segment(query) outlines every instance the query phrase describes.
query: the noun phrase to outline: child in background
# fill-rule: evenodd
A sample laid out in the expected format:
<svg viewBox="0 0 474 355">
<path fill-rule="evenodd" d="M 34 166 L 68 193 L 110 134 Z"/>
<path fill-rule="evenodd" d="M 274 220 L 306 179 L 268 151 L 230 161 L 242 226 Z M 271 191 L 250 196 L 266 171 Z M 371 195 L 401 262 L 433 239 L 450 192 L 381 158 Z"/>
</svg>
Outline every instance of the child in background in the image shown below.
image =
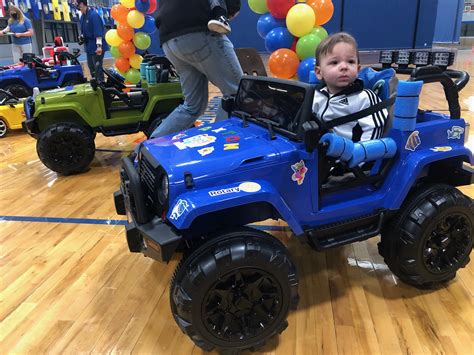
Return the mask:
<svg viewBox="0 0 474 355">
<path fill-rule="evenodd" d="M 370 89 L 365 89 L 361 80 L 357 78 L 360 68 L 358 48 L 357 43 L 352 36 L 344 32 L 340 32 L 332 35 L 323 40 L 316 49 L 316 64 L 315 71 L 317 78 L 323 82 L 315 92 L 313 102 L 313 111 L 320 122 L 326 122 L 355 113 L 372 106 L 381 101 L 379 97 Z M 333 131 L 340 136 L 350 139 L 355 142 L 380 138 L 382 137 L 388 114 L 386 108 L 359 119 L 333 127 Z"/>
</svg>

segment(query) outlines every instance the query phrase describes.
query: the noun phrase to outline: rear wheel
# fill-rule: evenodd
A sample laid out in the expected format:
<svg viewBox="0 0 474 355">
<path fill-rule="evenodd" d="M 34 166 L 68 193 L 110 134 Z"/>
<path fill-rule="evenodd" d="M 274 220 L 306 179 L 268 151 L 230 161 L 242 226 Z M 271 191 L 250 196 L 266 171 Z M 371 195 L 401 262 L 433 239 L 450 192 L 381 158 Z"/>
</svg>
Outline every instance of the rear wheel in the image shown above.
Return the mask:
<svg viewBox="0 0 474 355">
<path fill-rule="evenodd" d="M 296 309 L 299 299 L 297 291 L 298 281 L 295 267 L 285 246 L 277 239 L 266 233 L 248 228 L 241 228 L 234 231 L 225 233 L 202 244 L 178 265 L 171 283 L 170 298 L 172 313 L 179 327 L 201 348 L 208 351 L 214 349 L 235 351 L 258 348 L 264 345 L 266 339 L 282 332 L 287 326 L 287 317 L 290 309 Z"/>
<path fill-rule="evenodd" d="M 396 218 L 383 232 L 379 250 L 391 271 L 403 281 L 420 288 L 430 288 L 454 278 L 458 269 L 463 267 L 468 263 L 473 244 L 474 212 L 473 201 L 455 188 L 447 185 L 436 184 L 424 187 L 412 193 L 409 199 L 400 210 L 400 214 Z"/>
<path fill-rule="evenodd" d="M 4 87 L 4 90 L 8 91 L 14 96 L 18 98 L 23 98 L 32 95 L 32 90 L 30 90 L 27 86 L 20 84 L 11 84 Z"/>
<path fill-rule="evenodd" d="M 154 130 L 157 128 L 168 115 L 170 113 L 162 113 L 155 117 L 151 119 L 150 119 L 148 127 L 144 132 L 147 138 L 148 139 L 149 139 Z"/>
<path fill-rule="evenodd" d="M 8 127 L 5 120 L 2 118 L 0 118 L 0 138 L 2 138 L 6 136 L 8 132 Z"/>
<path fill-rule="evenodd" d="M 95 152 L 94 135 L 92 131 L 88 128 L 71 123 L 60 123 L 51 126 L 40 133 L 37 143 L 37 152 L 40 159 L 47 167 L 56 172 L 65 175 L 75 174 L 85 171 L 88 167 L 93 159 Z"/>
</svg>

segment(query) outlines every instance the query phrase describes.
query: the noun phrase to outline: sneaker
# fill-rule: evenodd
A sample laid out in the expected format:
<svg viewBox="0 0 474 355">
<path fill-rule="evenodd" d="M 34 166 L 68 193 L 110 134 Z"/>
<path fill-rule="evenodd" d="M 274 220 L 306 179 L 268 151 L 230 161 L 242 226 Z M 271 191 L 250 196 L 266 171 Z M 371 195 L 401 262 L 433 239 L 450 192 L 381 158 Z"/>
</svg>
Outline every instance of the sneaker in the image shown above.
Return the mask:
<svg viewBox="0 0 474 355">
<path fill-rule="evenodd" d="M 229 24 L 228 19 L 224 16 L 220 16 L 219 18 L 213 19 L 208 22 L 208 29 L 211 31 L 223 34 L 226 34 L 231 32 L 231 28 Z"/>
</svg>

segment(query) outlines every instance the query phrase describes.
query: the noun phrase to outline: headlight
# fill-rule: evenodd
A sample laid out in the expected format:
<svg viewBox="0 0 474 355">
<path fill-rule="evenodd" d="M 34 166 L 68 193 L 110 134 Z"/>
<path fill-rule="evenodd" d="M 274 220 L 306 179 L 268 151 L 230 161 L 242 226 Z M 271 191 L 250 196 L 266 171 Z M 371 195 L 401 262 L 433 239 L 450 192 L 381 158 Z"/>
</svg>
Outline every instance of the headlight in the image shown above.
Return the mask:
<svg viewBox="0 0 474 355">
<path fill-rule="evenodd" d="M 169 192 L 169 180 L 167 175 L 166 174 L 162 174 L 159 181 L 158 188 L 158 196 L 159 202 L 163 205 L 165 204 L 168 198 Z"/>
</svg>

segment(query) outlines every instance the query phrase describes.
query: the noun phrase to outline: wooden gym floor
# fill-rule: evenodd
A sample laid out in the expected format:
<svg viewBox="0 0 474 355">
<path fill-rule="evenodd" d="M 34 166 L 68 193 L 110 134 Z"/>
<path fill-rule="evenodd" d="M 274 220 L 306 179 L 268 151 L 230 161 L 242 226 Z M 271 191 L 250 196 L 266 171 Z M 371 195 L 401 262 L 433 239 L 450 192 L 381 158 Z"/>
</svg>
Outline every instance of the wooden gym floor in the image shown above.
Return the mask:
<svg viewBox="0 0 474 355">
<path fill-rule="evenodd" d="M 98 150 L 90 171 L 81 175 L 62 177 L 47 169 L 38 159 L 35 148 L 35 140 L 18 130 L 0 141 L 0 278 L 0 353 L 89 353 L 198 354 L 202 353 L 176 326 L 169 309 L 169 280 L 178 261 L 178 255 L 168 264 L 162 264 L 128 251 L 124 231 L 124 218 L 115 214 L 112 194 L 119 186 L 120 158 L 128 153 L 144 135 L 140 134 L 108 138 L 98 135 L 96 142 Z M 434 291 L 421 291 L 400 282 L 387 268 L 377 251 L 378 238 L 346 246 L 323 253 L 318 253 L 301 244 L 285 231 L 284 224 L 267 221 L 262 224 L 272 233 L 280 237 L 289 247 L 299 270 L 301 300 L 297 311 L 290 314 L 288 329 L 268 343 L 261 351 L 272 354 L 474 354 L 474 262 L 461 270 L 454 281 Z M 421 108 L 446 111 L 447 105 L 440 85 L 430 84 L 423 89 Z M 474 125 L 474 85 L 472 80 L 460 95 L 463 116 Z M 454 68 L 463 69 L 474 75 L 473 54 L 470 50 L 459 52 Z M 460 188 L 465 193 L 474 198 L 474 186 Z M 474 132 L 471 127 L 470 148 L 474 149 Z M 212 88 L 210 97 L 218 95 L 217 89 Z"/>
</svg>

